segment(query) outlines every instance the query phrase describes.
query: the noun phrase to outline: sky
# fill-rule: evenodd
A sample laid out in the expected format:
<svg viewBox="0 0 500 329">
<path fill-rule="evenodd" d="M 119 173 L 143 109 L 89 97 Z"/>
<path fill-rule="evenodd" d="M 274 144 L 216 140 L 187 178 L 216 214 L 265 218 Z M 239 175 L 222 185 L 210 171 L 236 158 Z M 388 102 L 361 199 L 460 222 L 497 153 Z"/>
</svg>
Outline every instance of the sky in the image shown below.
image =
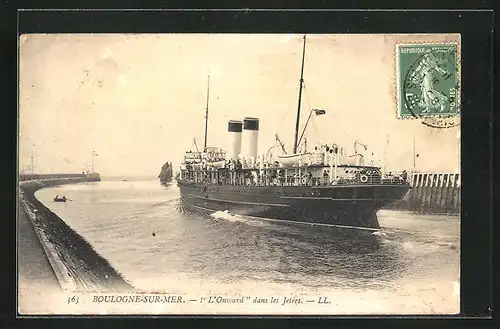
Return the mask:
<svg viewBox="0 0 500 329">
<path fill-rule="evenodd" d="M 193 138 L 203 147 L 208 74 L 210 79 L 208 146 L 228 148 L 227 120 L 248 117 L 260 118 L 258 154 L 265 153 L 275 142 L 276 132 L 291 152 L 293 143 L 298 97 L 303 35 L 273 34 L 33 34 L 20 36 L 19 66 L 19 170 L 28 169 L 33 154 L 35 171 L 41 173 L 65 173 L 80 172 L 92 163 L 92 152 L 96 151 L 95 170 L 104 175 L 157 175 L 166 160 L 178 166 L 186 149 L 194 150 Z M 420 119 L 397 119 L 395 46 L 396 42 L 459 41 L 459 35 L 361 35 L 307 35 L 301 118 L 302 128 L 312 108 L 324 109 L 326 113 L 311 120 L 306 133 L 309 146 L 317 142 L 334 142 L 344 146 L 350 154 L 356 140 L 368 146 L 367 156 L 374 152 L 375 161 L 383 161 L 388 169 L 411 169 L 413 165 L 413 144 L 418 155 L 415 169 L 435 171 L 456 171 L 459 160 L 459 127 L 438 129 L 423 125 Z"/>
</svg>

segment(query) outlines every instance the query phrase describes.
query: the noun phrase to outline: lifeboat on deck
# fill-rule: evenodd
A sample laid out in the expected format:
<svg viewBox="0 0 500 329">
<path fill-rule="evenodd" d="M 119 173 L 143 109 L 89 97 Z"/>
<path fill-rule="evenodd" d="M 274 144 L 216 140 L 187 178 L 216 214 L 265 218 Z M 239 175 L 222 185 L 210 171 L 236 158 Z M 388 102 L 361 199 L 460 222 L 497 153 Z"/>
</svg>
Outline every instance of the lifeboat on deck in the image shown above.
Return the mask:
<svg viewBox="0 0 500 329">
<path fill-rule="evenodd" d="M 301 154 L 285 154 L 278 156 L 277 155 L 277 160 L 280 164 L 281 166 L 286 167 L 297 166 L 301 163 L 303 165 L 308 163 L 312 154 L 313 153 L 305 153 Z"/>
<path fill-rule="evenodd" d="M 224 160 L 220 160 L 218 161 L 206 161 L 206 165 L 209 167 L 220 168 L 224 168 L 226 164 L 226 161 Z"/>
</svg>

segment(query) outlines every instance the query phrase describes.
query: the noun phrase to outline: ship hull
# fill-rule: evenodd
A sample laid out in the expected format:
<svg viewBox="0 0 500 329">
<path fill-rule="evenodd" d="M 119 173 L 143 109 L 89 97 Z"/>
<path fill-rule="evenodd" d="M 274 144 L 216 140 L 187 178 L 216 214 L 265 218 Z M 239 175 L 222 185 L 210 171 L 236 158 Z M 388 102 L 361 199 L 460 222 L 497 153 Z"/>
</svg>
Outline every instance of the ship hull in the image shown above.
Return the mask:
<svg viewBox="0 0 500 329">
<path fill-rule="evenodd" d="M 365 185 L 323 186 L 247 186 L 235 185 L 201 184 L 190 182 L 178 181 L 182 201 L 187 206 L 202 211 L 210 212 L 219 211 L 228 211 L 235 214 L 274 220 L 280 220 L 312 224 L 329 225 L 378 229 L 379 225 L 376 212 L 383 207 L 402 198 L 409 189 L 408 185 Z"/>
</svg>

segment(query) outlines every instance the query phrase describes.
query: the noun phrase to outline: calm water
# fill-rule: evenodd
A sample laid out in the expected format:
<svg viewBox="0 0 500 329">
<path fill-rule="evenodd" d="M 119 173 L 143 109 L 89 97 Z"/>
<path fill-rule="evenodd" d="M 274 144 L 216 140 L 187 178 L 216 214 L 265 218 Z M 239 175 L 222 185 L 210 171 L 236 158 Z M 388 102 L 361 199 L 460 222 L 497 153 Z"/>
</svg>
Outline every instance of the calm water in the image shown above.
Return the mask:
<svg viewBox="0 0 500 329">
<path fill-rule="evenodd" d="M 459 281 L 459 217 L 421 215 L 391 211 L 379 211 L 379 217 L 382 228 L 379 232 L 324 227 L 318 228 L 296 224 L 285 224 L 255 220 L 220 212 L 205 217 L 185 211 L 180 205 L 178 187 L 174 184 L 165 188 L 156 181 L 104 181 L 61 186 L 38 191 L 35 196 L 62 218 L 66 223 L 81 235 L 129 281 L 137 288 L 150 291 L 188 292 L 263 292 L 277 294 L 294 291 L 309 294 L 320 293 L 347 301 L 338 310 L 355 313 L 359 307 L 371 307 L 375 310 L 396 313 L 408 311 L 421 312 L 458 312 L 457 285 Z M 73 200 L 66 203 L 55 203 L 51 200 L 57 193 Z"/>
</svg>

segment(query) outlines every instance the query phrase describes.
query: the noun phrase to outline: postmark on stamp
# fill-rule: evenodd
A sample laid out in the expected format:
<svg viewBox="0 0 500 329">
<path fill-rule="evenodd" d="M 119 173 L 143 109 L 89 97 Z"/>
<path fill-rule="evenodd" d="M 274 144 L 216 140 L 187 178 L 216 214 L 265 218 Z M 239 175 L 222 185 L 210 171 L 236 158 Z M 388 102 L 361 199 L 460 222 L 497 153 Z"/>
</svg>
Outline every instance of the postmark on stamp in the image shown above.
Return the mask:
<svg viewBox="0 0 500 329">
<path fill-rule="evenodd" d="M 460 117 L 460 108 L 459 65 L 457 43 L 427 43 L 423 44 L 396 44 L 396 59 L 398 118 L 448 118 L 452 121 Z"/>
</svg>

